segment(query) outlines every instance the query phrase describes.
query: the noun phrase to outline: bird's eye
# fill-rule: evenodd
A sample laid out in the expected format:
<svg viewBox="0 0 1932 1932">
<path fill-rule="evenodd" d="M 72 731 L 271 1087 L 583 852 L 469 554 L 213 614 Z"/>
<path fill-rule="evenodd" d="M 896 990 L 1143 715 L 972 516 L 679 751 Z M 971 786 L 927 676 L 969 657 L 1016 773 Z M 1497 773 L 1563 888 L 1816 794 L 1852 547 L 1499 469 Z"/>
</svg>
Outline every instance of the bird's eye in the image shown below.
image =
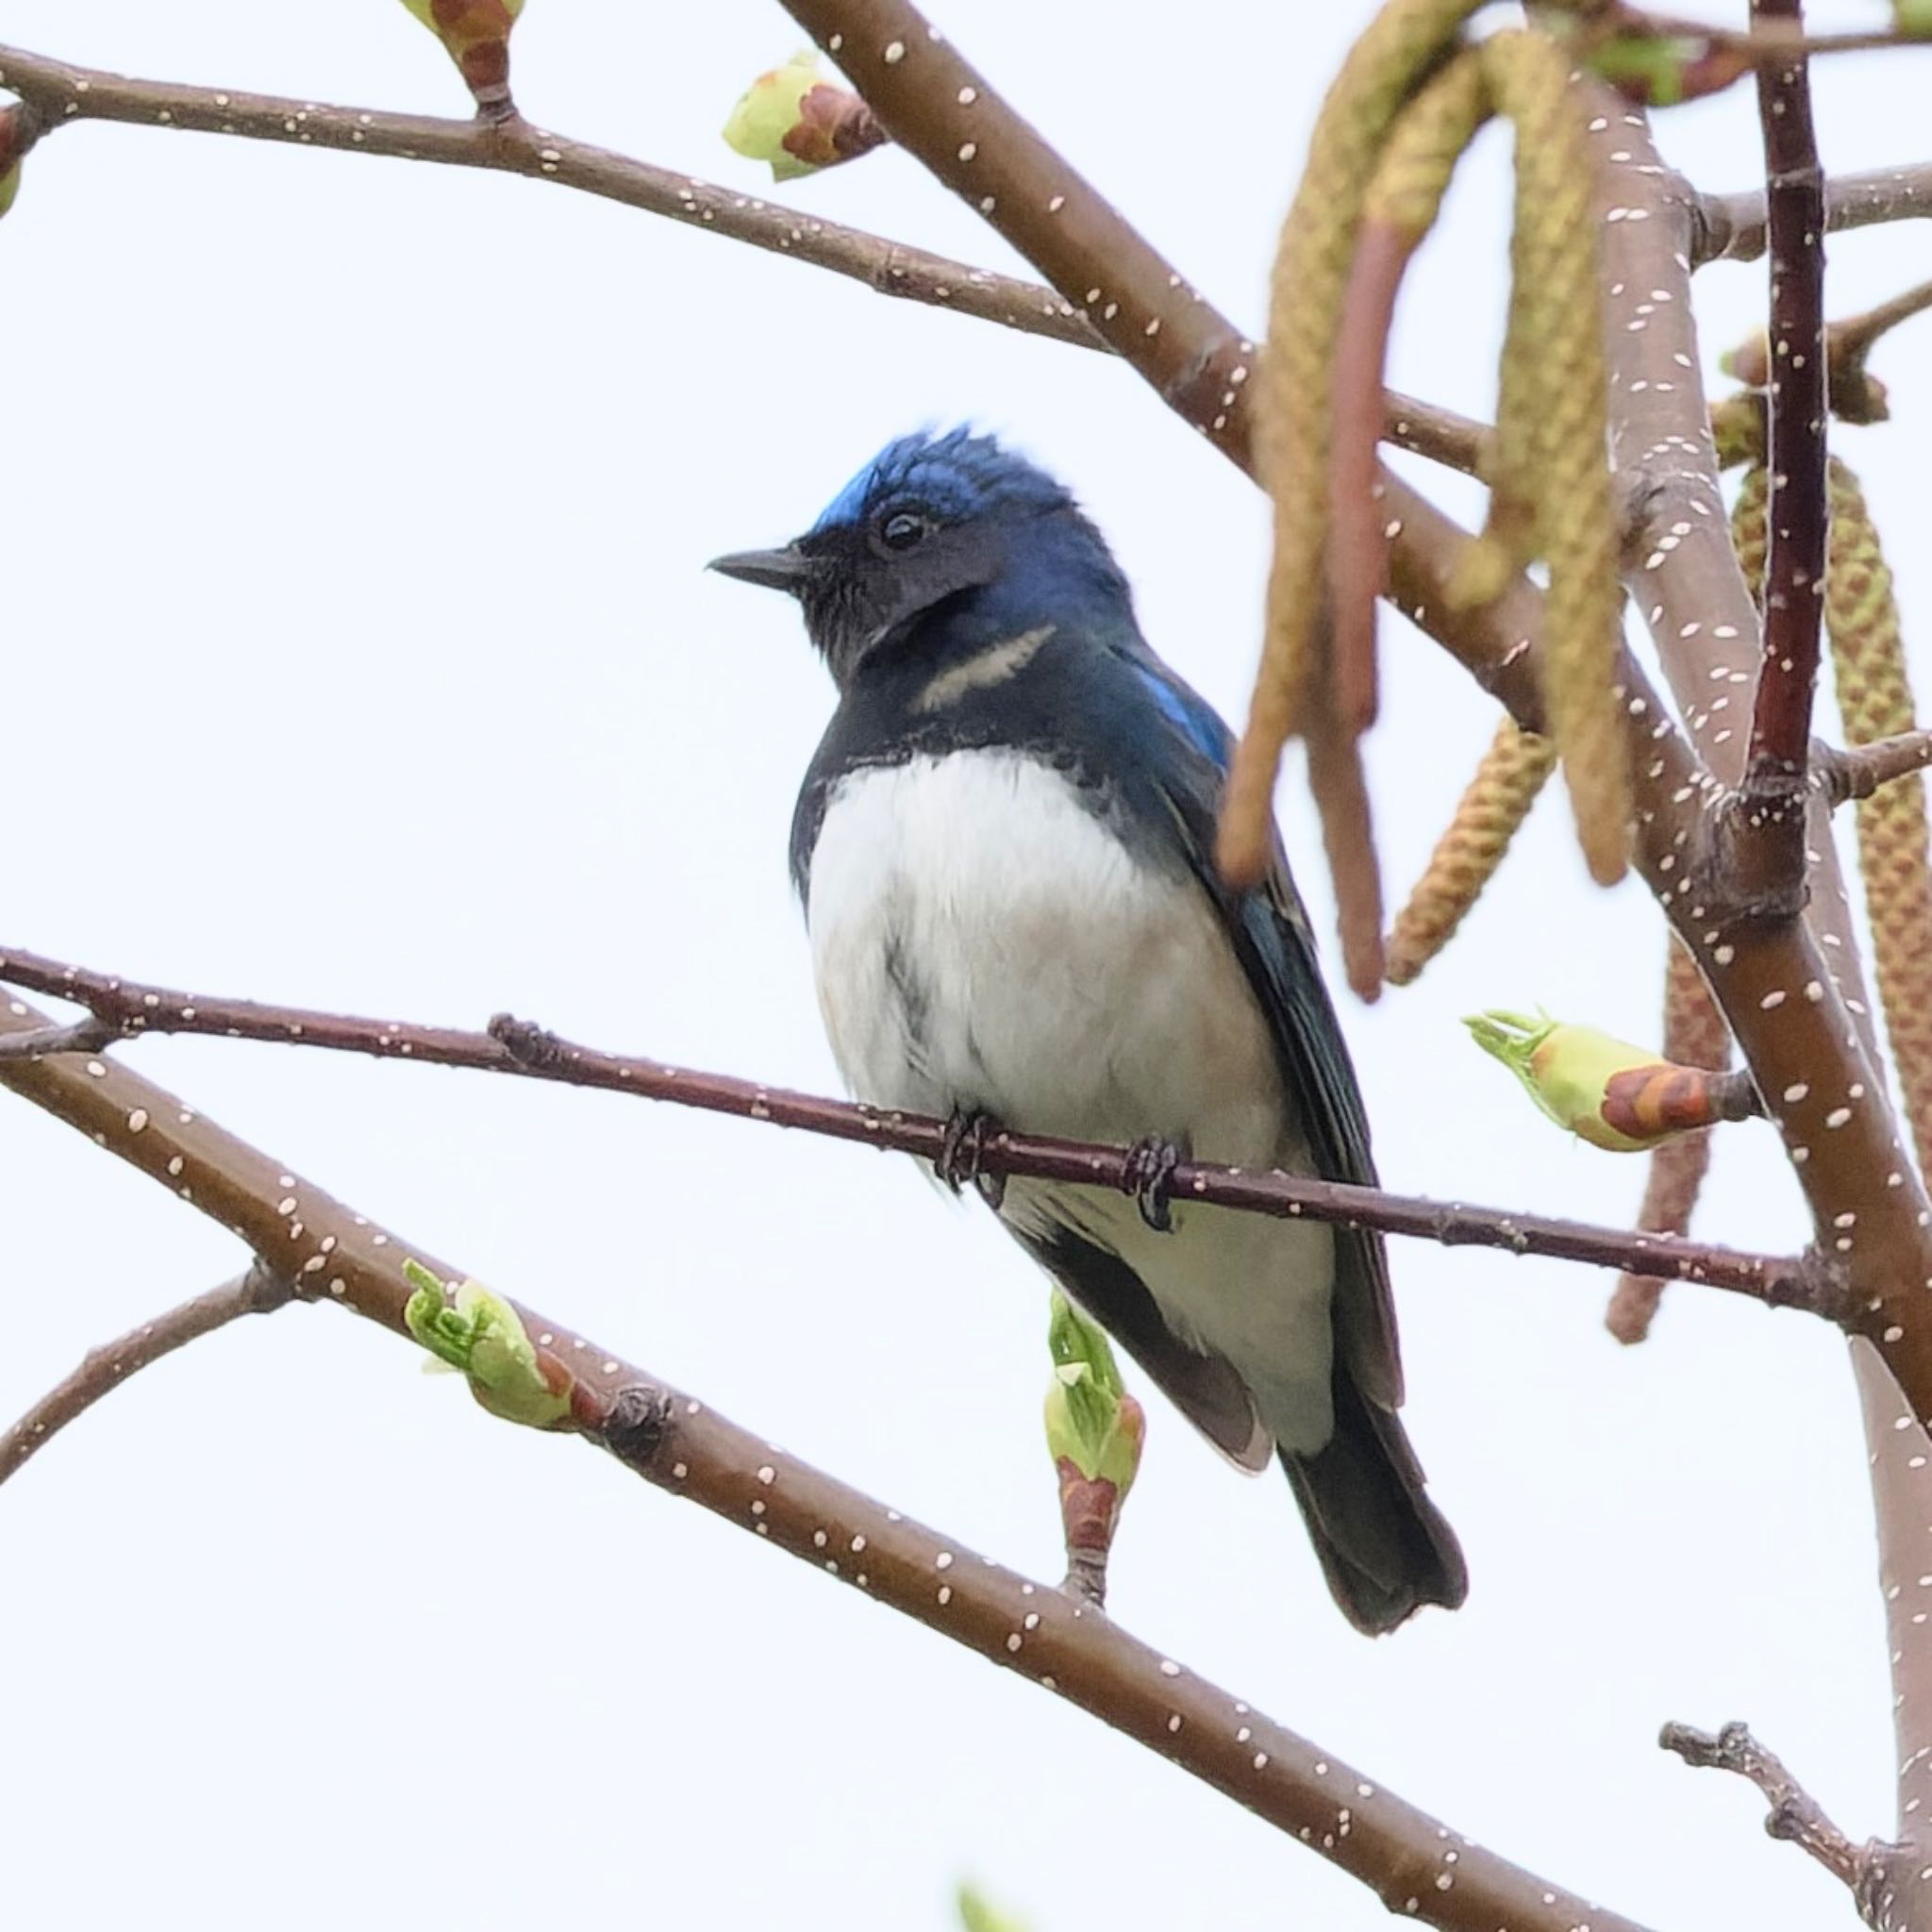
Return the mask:
<svg viewBox="0 0 1932 1932">
<path fill-rule="evenodd" d="M 897 552 L 908 550 L 920 542 L 928 532 L 930 525 L 924 517 L 915 512 L 900 511 L 887 516 L 878 526 L 879 540 L 887 549 Z"/>
</svg>

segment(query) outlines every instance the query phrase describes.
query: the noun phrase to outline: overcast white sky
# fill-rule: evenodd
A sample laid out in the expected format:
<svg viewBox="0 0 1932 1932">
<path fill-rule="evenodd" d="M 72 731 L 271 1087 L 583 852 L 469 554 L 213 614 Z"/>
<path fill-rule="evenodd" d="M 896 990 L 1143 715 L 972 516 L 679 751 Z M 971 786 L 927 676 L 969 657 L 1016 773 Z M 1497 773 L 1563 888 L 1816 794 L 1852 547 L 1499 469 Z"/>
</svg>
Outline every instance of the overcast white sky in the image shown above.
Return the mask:
<svg viewBox="0 0 1932 1932">
<path fill-rule="evenodd" d="M 974 417 L 1064 474 L 1117 544 L 1155 643 L 1228 710 L 1251 671 L 1264 550 L 1259 497 L 1116 363 L 914 307 L 656 219 L 504 177 L 90 125 L 43 143 L 0 236 L 8 463 L 5 940 L 164 983 L 466 1024 L 508 1007 L 591 1040 L 824 1091 L 836 1088 L 784 862 L 791 800 L 831 702 L 790 607 L 703 574 L 709 556 L 794 533 L 878 442 L 924 421 Z M 0 1491 L 0 1847 L 12 1919 L 54 1931 L 193 1918 L 206 1928 L 505 1924 L 546 1913 L 938 1932 L 967 1873 L 1039 1928 L 1384 1924 L 1371 1894 L 1130 1742 L 580 1448 L 494 1424 L 387 1335 L 300 1308 L 222 1334 L 139 1379 Z M 1471 1604 L 1371 1644 L 1331 1609 L 1283 1484 L 1240 1481 L 1159 1402 L 1115 1564 L 1114 1608 L 1136 1631 L 1502 1852 L 1653 1924 L 1811 1925 L 1848 1909 L 1815 1866 L 1762 1838 L 1756 1797 L 1659 1754 L 1658 1723 L 1750 1717 L 1857 1837 L 1890 1827 L 1891 1748 L 1862 1449 L 1842 1347 L 1801 1318 L 1679 1291 L 1647 1348 L 1621 1353 L 1599 1325 L 1607 1276 L 1405 1243 L 1395 1256 L 1416 1440 L 1471 1557 Z M 938 1201 L 908 1164 L 743 1124 L 474 1075 L 204 1041 L 155 1041 L 135 1062 L 340 1195 L 885 1499 L 1039 1576 L 1058 1574 L 1058 1520 L 1036 1418 L 1045 1372 L 1042 1286 L 988 1219 Z M 938 10 L 970 55 L 1220 304 L 1251 320 L 1314 101 L 1365 8 L 987 0 Z M 1590 891 L 1553 799 L 1457 948 L 1415 991 L 1344 1010 L 1391 1187 L 1627 1222 L 1642 1168 L 1561 1141 L 1463 1041 L 1458 1014 L 1529 1002 L 1652 1039 L 1663 938 L 1642 890 Z M 236 1270 L 238 1244 L 60 1126 L 0 1094 L 0 1413 L 13 1414 L 96 1343 Z M 394 0 L 300 9 L 229 0 L 3 0 L 0 40 L 124 71 L 394 108 L 463 112 L 456 74 Z M 803 38 L 764 0 L 674 8 L 532 0 L 517 38 L 518 96 L 540 124 L 769 193 L 715 133 L 743 82 Z M 1394 375 L 1407 389 L 1485 410 L 1503 293 L 1502 142 L 1488 142 L 1406 302 Z M 1391 886 L 1413 876 L 1491 727 L 1491 710 L 1430 646 L 1393 634 L 1373 765 Z M 1925 332 L 1882 356 L 1899 426 L 1846 436 L 1890 532 L 1908 616 L 1932 602 L 1922 461 L 1932 404 Z M 995 265 L 1018 264 L 908 158 L 891 154 L 781 192 L 803 208 Z M 1820 73 L 1821 132 L 1834 170 L 1924 157 L 1927 56 L 1882 55 Z M 1701 1229 L 1755 1247 L 1795 1245 L 1803 1222 L 1767 1127 L 1725 1130 Z M 1669 151 L 1707 186 L 1746 185 L 1756 140 L 1743 95 L 1665 118 Z M 1832 307 L 1843 312 L 1932 273 L 1924 227 L 1835 242 Z M 1711 359 L 1752 323 L 1760 274 L 1707 274 Z M 1328 902 L 1297 780 L 1283 809 L 1324 931 Z M 494 1563 L 509 1519 L 531 1555 L 512 1574 Z"/>
</svg>

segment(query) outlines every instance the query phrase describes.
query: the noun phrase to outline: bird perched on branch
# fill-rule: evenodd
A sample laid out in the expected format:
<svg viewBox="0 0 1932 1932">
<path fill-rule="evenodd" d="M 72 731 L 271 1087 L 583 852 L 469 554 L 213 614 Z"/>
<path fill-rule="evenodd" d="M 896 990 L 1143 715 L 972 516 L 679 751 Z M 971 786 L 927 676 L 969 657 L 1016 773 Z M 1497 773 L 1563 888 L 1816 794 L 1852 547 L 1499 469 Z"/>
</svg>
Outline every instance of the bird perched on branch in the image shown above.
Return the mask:
<svg viewBox="0 0 1932 1932">
<path fill-rule="evenodd" d="M 1224 724 L 1152 650 L 1138 628 L 1127 583 L 1102 537 L 1061 484 L 990 439 L 962 430 L 891 442 L 793 543 L 716 558 L 714 570 L 795 595 L 840 698 L 796 804 L 790 858 L 808 921 L 821 1007 L 841 1072 L 861 1100 L 951 1119 L 942 1178 L 969 1179 L 987 1124 L 1134 1147 L 1135 1191 L 1023 1179 L 980 1184 L 1007 1228 L 1230 1460 L 1256 1471 L 1279 1455 L 1336 1601 L 1358 1629 L 1386 1632 L 1427 1602 L 1455 1607 L 1466 1594 L 1465 1564 L 1403 1432 L 1396 1328 L 1380 1236 L 1168 1198 L 1167 1176 L 1181 1157 L 1374 1183 L 1360 1096 L 1284 857 L 1258 889 L 1236 892 L 1217 875 L 1211 850 L 1231 744 Z"/>
</svg>

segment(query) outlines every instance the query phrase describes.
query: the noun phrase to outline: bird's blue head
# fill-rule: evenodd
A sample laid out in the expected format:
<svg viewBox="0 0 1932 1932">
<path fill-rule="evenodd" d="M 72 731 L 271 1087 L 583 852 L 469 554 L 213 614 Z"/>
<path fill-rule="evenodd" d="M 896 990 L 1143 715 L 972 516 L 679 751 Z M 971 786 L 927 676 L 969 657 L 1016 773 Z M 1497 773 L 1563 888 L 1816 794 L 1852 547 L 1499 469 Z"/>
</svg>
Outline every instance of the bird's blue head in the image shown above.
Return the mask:
<svg viewBox="0 0 1932 1932">
<path fill-rule="evenodd" d="M 958 428 L 942 435 L 921 433 L 896 439 L 854 476 L 806 534 L 780 549 L 721 557 L 709 566 L 732 577 L 787 591 L 799 599 L 809 633 L 842 690 L 873 654 L 905 636 L 916 622 L 993 597 L 1009 606 L 1025 598 L 1126 597 L 1126 586 L 1103 540 L 1064 486 L 991 438 Z M 1026 617 L 1024 609 L 1002 609 L 1001 616 Z"/>
</svg>

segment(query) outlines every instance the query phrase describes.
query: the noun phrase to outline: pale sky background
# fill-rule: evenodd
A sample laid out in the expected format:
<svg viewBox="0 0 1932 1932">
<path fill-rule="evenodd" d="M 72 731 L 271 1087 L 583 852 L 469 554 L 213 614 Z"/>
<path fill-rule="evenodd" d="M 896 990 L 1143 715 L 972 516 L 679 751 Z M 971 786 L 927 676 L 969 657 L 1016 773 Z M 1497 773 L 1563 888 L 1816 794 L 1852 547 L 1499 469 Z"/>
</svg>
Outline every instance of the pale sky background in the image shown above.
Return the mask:
<svg viewBox="0 0 1932 1932">
<path fill-rule="evenodd" d="M 832 696 L 787 604 L 703 574 L 717 552 L 787 538 L 891 435 L 970 415 L 1066 475 L 1119 548 L 1152 640 L 1226 710 L 1238 709 L 1257 649 L 1261 499 L 1118 363 L 912 306 L 664 221 L 510 178 L 94 125 L 43 142 L 1 233 L 8 672 L 3 940 L 167 984 L 462 1024 L 509 1007 L 591 1041 L 835 1091 L 784 863 L 790 808 Z M 1247 1814 L 1088 1718 L 583 1449 L 495 1424 L 391 1338 L 334 1313 L 296 1309 L 224 1333 L 141 1377 L 0 1491 L 0 1858 L 10 1921 L 54 1931 L 192 1920 L 208 1931 L 527 1924 L 539 1915 L 938 1932 L 963 1874 L 1046 1931 L 1384 1925 L 1373 1896 Z M 1861 1440 L 1842 1346 L 1822 1324 L 1680 1290 L 1644 1349 L 1608 1341 L 1597 1273 L 1405 1243 L 1394 1250 L 1416 1441 L 1471 1558 L 1471 1604 L 1372 1644 L 1333 1611 L 1281 1481 L 1241 1482 L 1159 1401 L 1114 1566 L 1114 1610 L 1133 1630 L 1499 1851 L 1656 1926 L 1850 1923 L 1833 1882 L 1761 1833 L 1756 1794 L 1661 1755 L 1658 1723 L 1749 1717 L 1858 1839 L 1890 1826 L 1892 1750 Z M 1046 1374 L 1041 1282 L 988 1218 L 938 1201 L 908 1162 L 667 1108 L 437 1070 L 190 1040 L 144 1044 L 129 1059 L 349 1202 L 968 1545 L 1051 1579 L 1061 1552 L 1037 1411 Z M 967 53 L 1217 302 L 1252 322 L 1314 102 L 1365 8 L 985 0 L 938 9 Z M 1391 1187 L 1627 1223 L 1643 1169 L 1561 1140 L 1463 1040 L 1460 1013 L 1527 1002 L 1653 1040 L 1663 934 L 1642 889 L 1589 890 L 1552 798 L 1457 946 L 1414 991 L 1343 1008 Z M 95 1344 L 237 1270 L 238 1243 L 63 1127 L 0 1094 L 0 1413 L 14 1414 Z M 127 72 L 382 107 L 463 113 L 457 75 L 395 0 L 300 8 L 242 0 L 0 0 L 0 41 Z M 716 133 L 741 86 L 804 37 L 764 0 L 677 8 L 532 0 L 516 39 L 518 97 L 538 123 L 769 195 Z M 1488 141 L 1406 300 L 1393 372 L 1405 388 L 1484 411 L 1503 297 L 1502 140 Z M 1371 751 L 1391 890 L 1413 877 L 1491 728 L 1491 709 L 1434 648 L 1388 627 L 1386 715 Z M 1932 323 L 1881 355 L 1899 426 L 1846 434 L 1891 542 L 1907 614 L 1932 607 L 1924 481 Z M 801 208 L 996 266 L 1019 264 L 910 159 L 892 153 L 778 192 Z M 1832 62 L 1817 75 L 1824 152 L 1836 171 L 1924 157 L 1929 53 Z M 1699 1230 L 1753 1247 L 1792 1247 L 1804 1224 L 1768 1127 L 1725 1129 Z M 1707 186 L 1747 186 L 1758 165 L 1747 94 L 1664 117 L 1668 152 Z M 1831 307 L 1844 313 L 1932 273 L 1924 226 L 1835 242 Z M 1761 271 L 1706 273 L 1709 360 L 1753 323 Z M 1283 811 L 1324 933 L 1329 901 L 1297 777 Z M 1865 24 L 1874 8 L 1817 5 L 1819 25 Z"/>
</svg>

